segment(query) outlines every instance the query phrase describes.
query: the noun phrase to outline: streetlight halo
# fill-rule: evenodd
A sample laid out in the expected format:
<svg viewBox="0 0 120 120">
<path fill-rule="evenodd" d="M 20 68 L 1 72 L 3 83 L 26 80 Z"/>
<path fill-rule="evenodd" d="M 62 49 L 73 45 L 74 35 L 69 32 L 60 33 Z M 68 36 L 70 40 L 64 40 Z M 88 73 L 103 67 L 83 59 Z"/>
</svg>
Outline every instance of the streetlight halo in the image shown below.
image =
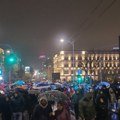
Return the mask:
<svg viewBox="0 0 120 120">
<path fill-rule="evenodd" d="M 60 39 L 60 43 L 61 41 L 63 44 L 64 40 L 65 39 Z"/>
</svg>

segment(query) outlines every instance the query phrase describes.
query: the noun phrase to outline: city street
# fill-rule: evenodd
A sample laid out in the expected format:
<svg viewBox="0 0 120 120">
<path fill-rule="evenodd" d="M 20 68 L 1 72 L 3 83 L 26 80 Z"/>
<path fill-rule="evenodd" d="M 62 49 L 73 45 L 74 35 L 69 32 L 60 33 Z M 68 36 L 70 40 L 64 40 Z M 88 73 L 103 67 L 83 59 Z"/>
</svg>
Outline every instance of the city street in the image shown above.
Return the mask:
<svg viewBox="0 0 120 120">
<path fill-rule="evenodd" d="M 0 0 L 0 120 L 120 120 L 120 0 Z"/>
</svg>

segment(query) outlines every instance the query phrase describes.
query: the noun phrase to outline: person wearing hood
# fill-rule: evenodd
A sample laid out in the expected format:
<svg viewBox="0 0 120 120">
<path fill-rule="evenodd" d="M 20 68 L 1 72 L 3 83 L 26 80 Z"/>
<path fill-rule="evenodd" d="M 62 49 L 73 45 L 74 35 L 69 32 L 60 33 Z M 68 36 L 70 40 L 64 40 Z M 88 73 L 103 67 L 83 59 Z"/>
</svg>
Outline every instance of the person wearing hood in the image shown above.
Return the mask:
<svg viewBox="0 0 120 120">
<path fill-rule="evenodd" d="M 57 110 L 51 114 L 54 116 L 53 119 L 54 120 L 71 120 L 70 115 L 67 109 L 65 108 L 64 103 L 65 102 L 59 101 L 57 105 Z"/>
<path fill-rule="evenodd" d="M 76 120 L 78 120 L 79 116 L 79 108 L 78 103 L 79 105 L 79 100 L 83 97 L 83 93 L 81 88 L 80 90 L 76 90 L 74 95 L 72 97 L 72 103 L 74 107 L 75 115 L 76 116 Z"/>
<path fill-rule="evenodd" d="M 96 120 L 107 120 L 108 118 L 108 98 L 104 92 L 102 91 L 104 90 L 100 90 L 97 95 L 96 97 L 95 104 L 96 102 L 95 106 L 96 105 L 95 109 L 96 107 L 96 114 L 97 112 L 96 116 Z"/>
<path fill-rule="evenodd" d="M 46 96 L 44 96 L 40 98 L 42 99 L 39 100 L 39 104 L 36 105 L 33 112 L 32 120 L 51 120 L 51 118 L 52 108 L 50 104 L 49 106 Z"/>
<path fill-rule="evenodd" d="M 79 117 L 83 120 L 94 120 L 96 115 L 95 106 L 93 100 L 93 94 L 91 89 L 90 92 L 85 95 L 79 102 Z"/>
</svg>

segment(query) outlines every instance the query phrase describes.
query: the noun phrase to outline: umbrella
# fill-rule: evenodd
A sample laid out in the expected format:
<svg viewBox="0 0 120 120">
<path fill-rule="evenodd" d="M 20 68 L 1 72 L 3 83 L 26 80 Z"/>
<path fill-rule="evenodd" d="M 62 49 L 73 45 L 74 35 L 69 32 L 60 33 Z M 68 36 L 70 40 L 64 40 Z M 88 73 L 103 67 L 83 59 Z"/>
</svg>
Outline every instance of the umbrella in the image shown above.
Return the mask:
<svg viewBox="0 0 120 120">
<path fill-rule="evenodd" d="M 24 81 L 20 80 L 17 81 L 13 84 L 16 85 L 24 85 L 26 83 Z"/>
<path fill-rule="evenodd" d="M 100 85 L 110 86 L 111 85 L 107 82 L 101 82 Z"/>
<path fill-rule="evenodd" d="M 24 89 L 20 88 L 16 88 L 15 91 L 21 93 L 26 94 L 27 96 L 28 92 L 28 91 Z"/>
<path fill-rule="evenodd" d="M 53 90 L 51 91 L 47 91 L 43 93 L 39 94 L 38 100 L 39 99 L 44 96 L 46 96 L 49 102 L 50 101 L 57 101 L 55 102 L 62 101 L 70 100 L 69 99 L 64 93 L 57 90 Z"/>
<path fill-rule="evenodd" d="M 39 94 L 41 92 L 38 90 L 28 90 L 28 93 L 31 94 Z"/>
<path fill-rule="evenodd" d="M 0 86 L 0 90 L 5 91 L 5 88 L 2 86 Z"/>
<path fill-rule="evenodd" d="M 101 82 L 96 86 L 97 90 L 98 88 L 101 89 L 102 87 L 103 86 L 110 87 L 110 84 L 107 82 Z"/>
</svg>

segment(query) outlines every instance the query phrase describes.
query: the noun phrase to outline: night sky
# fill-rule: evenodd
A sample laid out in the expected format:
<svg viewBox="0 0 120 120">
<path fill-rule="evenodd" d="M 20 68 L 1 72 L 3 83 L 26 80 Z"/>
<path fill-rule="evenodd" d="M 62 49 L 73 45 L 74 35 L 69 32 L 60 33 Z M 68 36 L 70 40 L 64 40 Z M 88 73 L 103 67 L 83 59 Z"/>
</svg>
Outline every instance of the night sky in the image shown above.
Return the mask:
<svg viewBox="0 0 120 120">
<path fill-rule="evenodd" d="M 112 49 L 112 47 L 117 46 L 118 42 L 118 37 L 120 34 L 120 0 L 0 0 L 0 44 L 7 44 L 11 45 L 18 55 L 22 58 L 23 62 L 30 64 L 31 62 L 33 65 L 40 55 L 44 54 L 49 55 L 53 55 L 61 49 L 61 45 L 59 41 L 62 37 L 66 40 L 75 40 L 75 49 L 81 49 L 85 50 L 92 49 Z M 65 43 L 63 49 L 68 50 L 72 49 L 71 45 Z"/>
</svg>

